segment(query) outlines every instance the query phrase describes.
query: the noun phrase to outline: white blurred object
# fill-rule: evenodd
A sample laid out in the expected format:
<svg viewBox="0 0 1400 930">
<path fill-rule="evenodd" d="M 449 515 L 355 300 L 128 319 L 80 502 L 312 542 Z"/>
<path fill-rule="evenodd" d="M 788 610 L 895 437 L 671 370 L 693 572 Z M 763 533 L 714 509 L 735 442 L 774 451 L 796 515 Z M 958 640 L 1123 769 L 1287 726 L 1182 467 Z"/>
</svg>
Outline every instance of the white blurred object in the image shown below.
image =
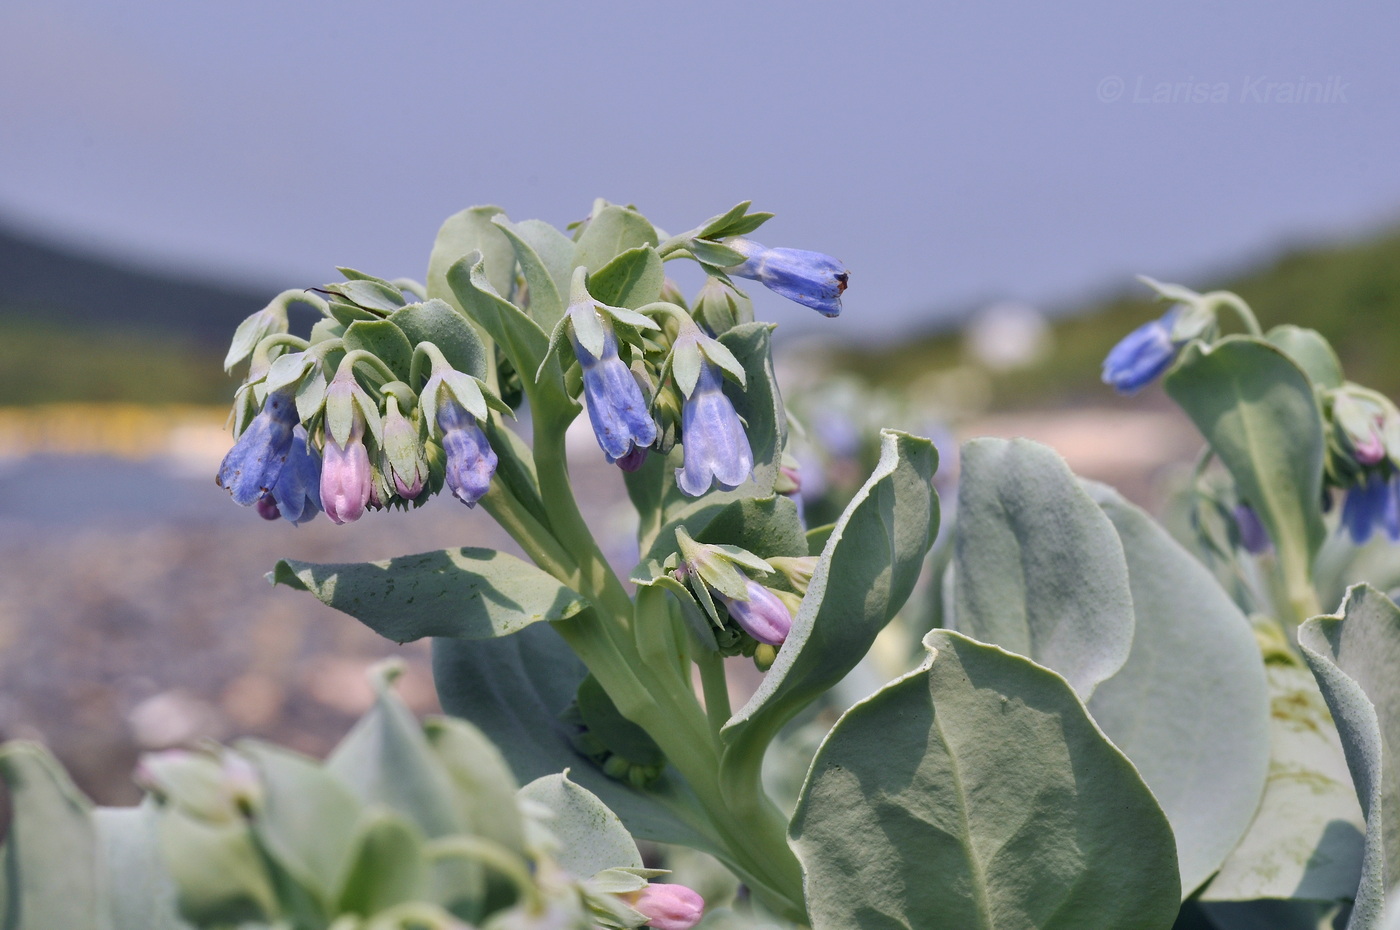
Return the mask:
<svg viewBox="0 0 1400 930">
<path fill-rule="evenodd" d="M 967 348 L 977 360 L 993 371 L 1008 371 L 1032 366 L 1048 355 L 1052 345 L 1052 334 L 1044 316 L 1038 309 L 1028 304 L 1016 302 L 1001 302 L 989 306 L 973 315 L 964 328 Z"/>
</svg>

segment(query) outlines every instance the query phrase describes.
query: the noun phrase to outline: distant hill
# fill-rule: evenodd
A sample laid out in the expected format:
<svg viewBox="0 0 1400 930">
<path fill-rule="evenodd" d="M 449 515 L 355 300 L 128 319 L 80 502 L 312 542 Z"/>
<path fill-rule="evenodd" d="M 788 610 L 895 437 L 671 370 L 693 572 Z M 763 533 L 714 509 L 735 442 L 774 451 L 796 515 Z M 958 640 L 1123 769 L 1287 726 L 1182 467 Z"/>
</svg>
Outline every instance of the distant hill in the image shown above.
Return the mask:
<svg viewBox="0 0 1400 930">
<path fill-rule="evenodd" d="M 1286 322 L 1315 328 L 1333 342 L 1349 378 L 1400 398 L 1400 229 L 1359 243 L 1296 250 L 1226 280 L 1180 281 L 1201 291 L 1221 289 L 1237 292 L 1252 306 L 1265 329 Z M 1110 348 L 1129 331 L 1161 313 L 1165 306 L 1151 299 L 1151 291 L 1135 282 L 1124 282 L 1123 296 L 1059 316 L 1053 323 L 1054 349 L 1043 362 L 1032 368 L 991 377 L 994 407 L 1047 406 L 1080 401 L 1104 402 L 1112 394 L 1099 380 L 1101 362 Z M 871 382 L 893 387 L 914 382 L 920 375 L 967 361 L 960 333 L 942 331 L 911 337 L 896 346 L 870 349 L 850 348 L 837 351 L 834 362 Z"/>
<path fill-rule="evenodd" d="M 226 340 L 239 321 L 265 304 L 272 294 L 199 279 L 149 271 L 46 242 L 20 232 L 0 219 L 0 315 L 12 317 L 22 313 L 52 324 L 90 324 L 136 330 L 161 330 L 211 342 Z"/>
<path fill-rule="evenodd" d="M 228 284 L 146 270 L 49 243 L 16 230 L 0 221 L 0 405 L 76 401 L 223 403 L 231 398 L 235 383 L 224 375 L 220 364 L 229 339 L 238 322 L 267 303 L 274 291 L 241 290 Z"/>
</svg>

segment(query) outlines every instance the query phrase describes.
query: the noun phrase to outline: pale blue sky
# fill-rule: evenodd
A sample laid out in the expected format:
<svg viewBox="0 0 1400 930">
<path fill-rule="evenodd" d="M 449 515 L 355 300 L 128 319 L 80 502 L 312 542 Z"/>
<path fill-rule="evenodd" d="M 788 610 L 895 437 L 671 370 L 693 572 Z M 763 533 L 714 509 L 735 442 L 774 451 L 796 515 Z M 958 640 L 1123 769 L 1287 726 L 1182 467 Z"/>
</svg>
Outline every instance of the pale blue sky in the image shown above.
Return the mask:
<svg viewBox="0 0 1400 930">
<path fill-rule="evenodd" d="M 1395 3 L 1254 2 L 1125 4 L 738 2 L 248 2 L 8 0 L 0 10 L 0 214 L 66 238 L 162 266 L 253 276 L 267 290 L 327 281 L 340 263 L 387 275 L 421 275 L 435 227 L 446 214 L 473 203 L 500 203 L 515 219 L 538 217 L 561 224 L 582 216 L 595 196 L 636 203 L 660 225 L 677 231 L 744 198 L 778 214 L 760 236 L 767 244 L 820 249 L 846 260 L 853 274 L 841 323 L 763 294 L 759 312 L 791 329 L 807 323 L 850 338 L 885 333 L 996 297 L 1055 303 L 1128 282 L 1134 273 L 1193 278 L 1261 256 L 1285 242 L 1349 235 L 1400 220 L 1400 14 Z M 1324 100 L 1284 102 L 1297 83 L 1324 85 Z M 1165 82 L 1168 102 L 1149 102 Z"/>
</svg>

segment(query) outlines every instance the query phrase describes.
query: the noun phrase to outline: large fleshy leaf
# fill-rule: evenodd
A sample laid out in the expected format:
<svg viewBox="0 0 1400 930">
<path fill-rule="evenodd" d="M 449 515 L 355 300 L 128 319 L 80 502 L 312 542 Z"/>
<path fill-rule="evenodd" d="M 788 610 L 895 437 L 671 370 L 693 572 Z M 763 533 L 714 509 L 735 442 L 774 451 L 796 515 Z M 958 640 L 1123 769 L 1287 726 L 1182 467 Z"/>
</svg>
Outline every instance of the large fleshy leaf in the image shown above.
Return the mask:
<svg viewBox="0 0 1400 930">
<path fill-rule="evenodd" d="M 493 286 L 480 253 L 472 252 L 446 270 L 445 279 L 465 313 L 506 353 L 522 376 L 524 389 L 533 404 L 577 409 L 565 392 L 557 359 L 551 359 L 538 381 L 532 376 L 540 367 L 548 351 L 549 337 L 536 321 L 504 297 L 503 292 Z"/>
<path fill-rule="evenodd" d="M 480 338 L 463 315 L 442 300 L 433 299 L 425 302 L 412 304 L 393 313 L 389 319 L 404 332 L 410 343 L 415 347 L 421 342 L 431 342 L 439 348 L 449 363 L 456 369 L 478 378 L 485 378 L 487 371 L 486 350 Z"/>
<path fill-rule="evenodd" d="M 509 295 L 515 280 L 515 255 L 510 241 L 500 227 L 492 222 L 492 218 L 504 212 L 497 206 L 476 206 L 457 213 L 445 220 L 438 233 L 430 256 L 426 286 L 429 297 L 442 299 L 461 310 L 465 309 L 447 281 L 448 270 L 462 258 L 472 252 L 479 253 L 485 266 L 484 275 L 498 294 Z"/>
<path fill-rule="evenodd" d="M 881 455 L 875 470 L 838 520 L 817 563 L 806 595 L 786 641 L 759 689 L 725 726 L 723 733 L 739 753 L 745 751 L 739 745 L 762 746 L 800 709 L 839 681 L 857 665 L 876 637 L 908 597 L 938 528 L 938 500 L 931 483 L 938 456 L 930 440 L 886 429 L 881 434 Z"/>
<path fill-rule="evenodd" d="M 597 271 L 625 251 L 644 246 L 655 246 L 658 242 L 657 234 L 647 219 L 633 209 L 600 201 L 595 206 L 594 211 L 586 226 L 577 238 L 573 266 L 583 266 L 591 272 Z"/>
<path fill-rule="evenodd" d="M 436 638 L 433 643 L 434 678 L 442 708 L 477 725 L 499 749 L 522 784 L 570 768 L 572 778 L 595 794 L 623 819 L 629 830 L 637 837 L 713 850 L 713 844 L 702 831 L 677 814 L 677 810 L 693 810 L 694 798 L 676 772 L 670 768 L 644 792 L 612 779 L 572 748 L 569 727 L 559 716 L 573 700 L 587 670 L 557 633 L 546 625 L 535 625 L 503 639 L 476 641 Z"/>
<path fill-rule="evenodd" d="M 579 877 L 587 877 L 605 869 L 616 868 L 641 868 L 643 863 L 635 843 L 618 817 L 595 795 L 569 779 L 566 774 L 554 774 L 542 777 L 524 786 L 520 792 L 521 798 L 545 806 L 553 815 L 546 825 L 562 845 L 557 854 L 558 861 L 566 870 Z"/>
<path fill-rule="evenodd" d="M 530 316 L 547 332 L 552 330 L 563 314 L 567 298 L 575 246 L 573 242 L 549 224 L 538 220 L 529 220 L 513 225 L 502 216 L 497 216 L 494 221 L 510 239 L 528 287 Z"/>
<path fill-rule="evenodd" d="M 377 700 L 326 760 L 325 771 L 339 778 L 363 804 L 381 804 L 408 817 L 429 839 L 464 831 L 466 823 L 454 780 L 439 760 L 418 722 L 392 690 L 392 682 L 402 670 L 401 665 L 387 663 L 379 665 L 372 676 Z"/>
<path fill-rule="evenodd" d="M 1166 818 L 1128 759 L 1103 737 L 1064 678 L 1022 657 L 945 630 L 932 632 L 925 640 L 931 654 L 922 666 L 846 712 L 817 752 L 791 824 L 791 843 L 803 865 L 807 900 L 813 928 L 952 928 L 967 930 L 1168 930 L 1178 910 L 1180 884 L 1172 835 Z"/>
<path fill-rule="evenodd" d="M 1348 930 L 1367 930 L 1380 926 L 1386 893 L 1400 886 L 1400 769 L 1395 760 L 1400 750 L 1400 610 L 1385 595 L 1365 584 L 1352 587 L 1338 615 L 1310 619 L 1298 629 L 1298 642 L 1336 722 L 1348 764 L 1366 820 L 1366 839 L 1361 878 Z"/>
<path fill-rule="evenodd" d="M 1320 410 L 1310 380 L 1286 354 L 1264 340 L 1232 335 L 1209 348 L 1191 345 L 1163 383 L 1168 393 L 1186 411 L 1235 480 L 1241 498 L 1254 509 L 1269 532 L 1285 575 L 1301 588 L 1310 576 L 1311 563 L 1327 533 L 1319 512 L 1325 447 Z"/>
<path fill-rule="evenodd" d="M 1088 485 L 1087 489 L 1112 522 L 1126 554 L 1135 622 L 1132 650 L 1122 670 L 1099 686 L 1088 706 L 1099 726 L 1134 763 L 1167 815 L 1175 834 L 1184 893 L 1189 893 L 1218 869 L 1247 829 L 1260 802 L 1269 766 L 1269 703 L 1262 661 L 1249 622 L 1207 569 L 1146 514 L 1104 485 Z"/>
<path fill-rule="evenodd" d="M 158 843 L 155 810 L 148 804 L 127 808 L 98 808 L 93 811 L 93 821 L 104 872 L 103 884 L 111 930 L 191 930 L 190 925 L 179 919 L 176 909 L 176 889 L 161 857 Z"/>
<path fill-rule="evenodd" d="M 344 872 L 362 805 L 349 786 L 315 760 L 271 744 L 250 740 L 239 743 L 238 751 L 252 759 L 259 772 L 264 794 L 262 813 L 253 823 L 263 849 L 309 894 L 322 913 L 329 913 Z"/>
<path fill-rule="evenodd" d="M 1118 672 L 1128 659 L 1133 637 L 1132 599 L 1123 547 L 1111 522 L 1078 483 L 1062 458 L 1049 447 L 1027 440 L 977 439 L 963 445 L 953 568 L 954 627 L 979 640 L 994 643 L 1059 672 L 1086 701 L 1098 685 Z"/>
<path fill-rule="evenodd" d="M 625 251 L 589 277 L 589 291 L 598 300 L 606 304 L 635 310 L 660 299 L 664 278 L 663 264 L 655 249 L 648 246 Z"/>
<path fill-rule="evenodd" d="M 99 930 L 102 926 L 96 833 L 90 816 L 91 807 L 56 760 L 39 745 L 13 741 L 0 748 L 0 775 L 10 791 L 10 822 L 0 861 L 4 871 L 5 906 L 0 915 L 0 929 L 9 930 L 60 928 L 67 930 Z"/>
<path fill-rule="evenodd" d="M 307 591 L 330 606 L 359 619 L 380 634 L 399 643 L 432 635 L 479 639 L 509 635 L 538 622 L 570 618 L 586 605 L 582 597 L 544 572 L 509 554 L 489 549 L 465 548 L 404 556 L 380 562 L 319 564 L 288 560 L 279 561 L 271 576 L 274 582 Z"/>
<path fill-rule="evenodd" d="M 1278 629 L 1270 624 L 1260 626 L 1271 705 L 1271 753 L 1269 774 L 1260 808 L 1244 837 L 1200 895 L 1203 901 L 1242 901 L 1293 898 L 1322 902 L 1350 899 L 1360 879 L 1365 826 L 1339 737 L 1314 678 Z"/>
<path fill-rule="evenodd" d="M 1289 356 L 1308 376 L 1315 385 L 1322 388 L 1340 388 L 1345 380 L 1341 364 L 1329 342 L 1316 330 L 1285 324 L 1272 329 L 1265 335 L 1269 342 Z"/>
</svg>

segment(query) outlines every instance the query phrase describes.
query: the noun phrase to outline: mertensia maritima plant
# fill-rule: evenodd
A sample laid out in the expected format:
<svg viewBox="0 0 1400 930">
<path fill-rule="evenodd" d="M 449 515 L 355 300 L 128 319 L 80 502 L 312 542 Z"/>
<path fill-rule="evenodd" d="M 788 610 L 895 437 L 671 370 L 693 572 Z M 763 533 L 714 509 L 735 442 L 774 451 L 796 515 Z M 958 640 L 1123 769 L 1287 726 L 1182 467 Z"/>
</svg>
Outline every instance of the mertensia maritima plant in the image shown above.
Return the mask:
<svg viewBox="0 0 1400 930">
<path fill-rule="evenodd" d="M 566 231 L 481 206 L 452 215 L 437 234 L 424 283 L 341 269 L 344 281 L 282 294 L 237 329 L 225 366 L 244 375 L 233 405 L 235 441 L 217 476 L 234 501 L 269 519 L 355 523 L 389 507 L 480 505 L 527 557 L 470 546 L 358 564 L 276 563 L 271 580 L 308 593 L 399 643 L 429 637 L 444 717 L 417 724 L 391 693 L 392 668 L 376 672 L 380 700 L 324 764 L 254 741 L 148 756 L 137 775 L 149 798 L 137 809 L 92 809 L 42 749 L 18 743 L 0 751 L 16 812 L 4 848 L 3 927 L 561 928 L 810 926 L 816 928 L 1382 928 L 1400 925 L 1385 903 L 1399 881 L 1400 611 L 1390 597 L 1400 580 L 1400 414 L 1386 397 L 1350 381 L 1320 334 L 1286 324 L 1265 332 L 1240 297 L 1149 282 L 1169 306 L 1123 340 L 1104 361 L 1104 381 L 1128 393 L 1159 379 L 1207 440 L 1197 466 L 1160 523 L 1104 485 L 1077 478 L 1055 451 L 1024 439 L 967 442 L 941 522 L 934 443 L 901 431 L 880 431 L 865 479 L 825 526 L 804 521 L 794 423 L 774 377 L 770 325 L 755 320 L 745 281 L 837 318 L 850 275 L 831 255 L 762 245 L 753 237 L 768 217 L 743 203 L 676 236 L 660 232 L 635 209 L 602 201 Z M 636 510 L 639 561 L 627 572 L 610 563 L 577 503 L 564 432 L 583 415 Z M 724 866 L 742 889 L 710 900 L 642 862 L 638 838 L 657 864 L 696 849 Z M 677 261 L 697 264 L 706 282 L 688 299 L 666 272 Z M 749 661 L 762 682 L 731 706 L 731 675 Z"/>
</svg>

